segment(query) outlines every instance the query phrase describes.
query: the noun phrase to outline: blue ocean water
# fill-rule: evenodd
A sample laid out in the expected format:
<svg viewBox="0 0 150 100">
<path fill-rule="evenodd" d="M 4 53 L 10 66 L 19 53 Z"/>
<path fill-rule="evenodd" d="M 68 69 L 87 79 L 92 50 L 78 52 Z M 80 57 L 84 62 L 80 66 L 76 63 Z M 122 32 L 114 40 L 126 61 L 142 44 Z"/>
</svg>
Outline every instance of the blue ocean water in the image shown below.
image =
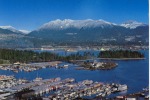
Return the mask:
<svg viewBox="0 0 150 100">
<path fill-rule="evenodd" d="M 142 88 L 147 87 L 149 84 L 149 55 L 148 50 L 143 50 L 145 51 L 140 51 L 145 54 L 146 59 L 142 60 L 125 60 L 113 61 L 119 64 L 118 65 L 115 69 L 109 70 L 98 70 L 94 71 L 86 70 L 75 70 L 75 68 L 76 66 L 71 64 L 69 68 L 67 69 L 61 69 L 49 68 L 41 69 L 36 71 L 30 72 L 24 72 L 24 71 L 17 73 L 11 72 L 13 71 L 8 71 L 0 70 L 0 74 L 10 75 L 14 75 L 17 78 L 24 78 L 30 80 L 32 80 L 36 78 L 38 72 L 38 76 L 39 76 L 45 79 L 50 78 L 62 77 L 61 78 L 61 79 L 68 78 L 75 78 L 77 82 L 78 81 L 81 81 L 87 79 L 91 80 L 96 81 L 107 83 L 113 82 L 122 84 L 126 84 L 128 85 L 128 89 L 126 93 L 125 94 L 137 92 L 142 90 Z M 94 52 L 95 51 L 91 51 L 95 53 L 95 55 L 98 54 L 98 51 Z M 61 51 L 60 54 L 63 54 Z"/>
</svg>

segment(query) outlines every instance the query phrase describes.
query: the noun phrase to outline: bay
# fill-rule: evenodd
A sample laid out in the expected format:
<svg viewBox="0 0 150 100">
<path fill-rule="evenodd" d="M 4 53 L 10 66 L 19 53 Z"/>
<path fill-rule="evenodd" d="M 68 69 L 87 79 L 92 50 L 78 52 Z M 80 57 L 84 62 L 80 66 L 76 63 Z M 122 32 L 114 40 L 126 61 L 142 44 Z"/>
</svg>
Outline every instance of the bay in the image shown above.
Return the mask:
<svg viewBox="0 0 150 100">
<path fill-rule="evenodd" d="M 42 79 L 52 78 L 61 77 L 61 79 L 70 78 L 75 78 L 77 82 L 78 81 L 81 81 L 87 79 L 91 80 L 96 81 L 107 83 L 113 83 L 111 82 L 122 84 L 126 84 L 128 85 L 128 89 L 127 92 L 118 95 L 121 95 L 138 92 L 142 90 L 143 88 L 148 86 L 149 84 L 149 55 L 148 50 L 143 50 L 139 52 L 145 53 L 144 54 L 146 59 L 142 60 L 123 60 L 113 61 L 119 64 L 118 65 L 115 69 L 109 70 L 98 70 L 94 71 L 86 70 L 75 70 L 75 65 L 70 64 L 68 69 L 64 69 L 46 68 L 42 69 L 31 72 L 27 72 L 21 71 L 19 73 L 15 73 L 11 71 L 8 71 L 0 70 L 0 74 L 3 75 L 14 75 L 17 79 L 22 78 L 29 79 L 27 80 L 32 80 L 36 78 L 38 73 L 38 76 L 44 78 Z M 65 54 L 64 51 L 59 51 L 55 52 L 61 54 L 59 55 L 63 55 Z M 100 52 L 98 51 L 89 51 L 92 52 L 96 55 Z M 81 55 L 83 51 L 80 51 Z M 72 54 L 70 51 L 68 54 Z M 114 94 L 117 95 L 119 94 Z M 75 53 L 74 51 L 73 53 Z M 64 63 L 66 63 L 65 61 Z"/>
</svg>

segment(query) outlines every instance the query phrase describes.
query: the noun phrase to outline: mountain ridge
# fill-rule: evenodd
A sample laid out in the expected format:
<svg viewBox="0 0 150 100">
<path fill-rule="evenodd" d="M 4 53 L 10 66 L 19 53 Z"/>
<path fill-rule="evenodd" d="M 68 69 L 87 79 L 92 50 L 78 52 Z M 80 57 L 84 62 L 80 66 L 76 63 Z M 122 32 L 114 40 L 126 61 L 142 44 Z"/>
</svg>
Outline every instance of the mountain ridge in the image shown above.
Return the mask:
<svg viewBox="0 0 150 100">
<path fill-rule="evenodd" d="M 33 31 L 29 34 L 27 35 L 33 37 L 38 38 L 38 41 L 37 40 L 33 41 L 35 44 L 35 41 L 38 42 L 42 43 L 40 44 L 42 45 L 47 44 L 66 45 L 79 45 L 77 44 L 84 45 L 88 45 L 86 44 L 95 45 L 101 45 L 105 44 L 106 45 L 110 44 L 115 45 L 122 45 L 141 44 L 147 44 L 146 39 L 147 41 L 148 35 L 148 25 L 142 24 L 144 23 L 135 22 L 125 23 L 129 25 L 130 24 L 131 28 L 117 24 L 112 23 L 102 20 L 90 20 L 92 19 L 84 20 L 72 20 L 69 19 L 65 20 L 57 20 L 51 21 L 47 23 L 42 25 L 39 29 Z M 133 25 L 135 24 L 136 26 Z"/>
<path fill-rule="evenodd" d="M 139 22 L 133 21 L 126 22 L 122 24 L 117 24 L 109 22 L 102 20 L 94 20 L 90 19 L 84 20 L 75 20 L 67 19 L 63 20 L 57 19 L 58 20 L 51 21 L 42 25 L 42 26 L 35 30 L 34 30 L 27 34 L 28 33 L 24 34 L 23 35 L 21 31 L 14 31 L 15 28 L 10 26 L 3 29 L 0 26 L 0 43 L 1 43 L 0 47 L 6 47 L 4 46 L 11 47 L 13 46 L 11 45 L 15 45 L 14 48 L 23 47 L 40 47 L 43 45 L 72 45 L 122 45 L 148 45 L 149 31 L 149 26 L 145 24 Z M 26 32 L 23 30 L 22 30 L 22 31 Z"/>
<path fill-rule="evenodd" d="M 52 28 L 51 25 L 51 24 L 55 25 L 52 27 L 55 29 L 59 28 L 58 27 L 62 29 L 63 27 L 65 28 L 67 28 L 67 26 L 72 26 L 78 28 L 87 27 L 85 26 L 94 27 L 102 25 L 104 26 L 105 25 L 112 25 L 121 26 L 127 28 L 133 29 L 139 26 L 148 26 L 148 24 L 143 24 L 145 23 L 135 21 L 133 20 L 129 20 L 121 24 L 118 24 L 106 21 L 102 19 L 95 20 L 91 19 L 80 20 L 64 19 L 65 20 L 55 19 L 57 20 L 52 20 L 46 23 L 45 23 L 38 28 L 34 30 L 30 31 L 23 29 L 17 29 L 10 25 L 6 26 L 0 26 L 0 28 L 5 29 L 7 29 L 11 31 L 20 33 L 24 34 L 28 34 L 32 32 L 33 31 L 37 31 L 41 29 Z M 63 23 L 63 26 L 62 25 Z"/>
<path fill-rule="evenodd" d="M 135 21 L 131 21 L 131 20 L 121 24 L 112 23 L 101 19 L 97 20 L 88 19 L 84 20 L 79 20 L 65 19 L 63 20 L 57 19 L 55 20 L 49 21 L 49 22 L 42 25 L 38 30 L 43 29 L 49 29 L 47 28 L 52 29 L 62 29 L 72 27 L 76 28 L 89 27 L 98 27 L 102 26 L 101 27 L 114 25 L 118 26 L 122 26 L 126 28 L 130 28 L 133 29 L 139 26 L 143 26 L 147 24 L 145 24 L 140 22 Z"/>
<path fill-rule="evenodd" d="M 1 29 L 9 30 L 13 32 L 24 34 L 27 34 L 31 32 L 27 30 L 19 30 L 13 27 L 14 26 L 7 25 L 9 26 L 0 26 Z"/>
</svg>

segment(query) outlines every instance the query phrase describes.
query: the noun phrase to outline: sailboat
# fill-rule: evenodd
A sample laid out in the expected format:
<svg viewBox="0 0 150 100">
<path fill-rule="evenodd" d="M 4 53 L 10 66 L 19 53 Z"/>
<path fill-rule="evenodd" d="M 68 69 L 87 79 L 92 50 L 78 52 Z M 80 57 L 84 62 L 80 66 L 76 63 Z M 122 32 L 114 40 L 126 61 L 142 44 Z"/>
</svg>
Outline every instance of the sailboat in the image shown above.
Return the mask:
<svg viewBox="0 0 150 100">
<path fill-rule="evenodd" d="M 40 77 L 38 77 L 38 73 L 37 72 L 37 77 L 32 81 L 37 82 L 38 82 L 42 80 L 42 78 Z"/>
</svg>

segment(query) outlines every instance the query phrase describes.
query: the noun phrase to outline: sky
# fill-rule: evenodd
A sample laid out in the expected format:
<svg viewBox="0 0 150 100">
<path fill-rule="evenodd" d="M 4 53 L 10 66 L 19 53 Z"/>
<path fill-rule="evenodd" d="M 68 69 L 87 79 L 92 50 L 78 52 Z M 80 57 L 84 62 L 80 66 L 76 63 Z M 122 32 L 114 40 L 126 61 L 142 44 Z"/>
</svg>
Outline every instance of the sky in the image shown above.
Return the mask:
<svg viewBox="0 0 150 100">
<path fill-rule="evenodd" d="M 87 19 L 92 19 L 96 20 L 101 19 L 111 22 L 119 24 L 123 23 L 129 20 L 134 20 L 140 22 L 142 22 L 148 24 L 148 0 L 0 0 L 0 26 L 10 25 L 18 29 L 33 30 L 37 29 L 38 28 L 45 23 L 46 23 L 52 20 L 61 19 L 61 20 L 66 19 L 80 20 Z"/>
</svg>

